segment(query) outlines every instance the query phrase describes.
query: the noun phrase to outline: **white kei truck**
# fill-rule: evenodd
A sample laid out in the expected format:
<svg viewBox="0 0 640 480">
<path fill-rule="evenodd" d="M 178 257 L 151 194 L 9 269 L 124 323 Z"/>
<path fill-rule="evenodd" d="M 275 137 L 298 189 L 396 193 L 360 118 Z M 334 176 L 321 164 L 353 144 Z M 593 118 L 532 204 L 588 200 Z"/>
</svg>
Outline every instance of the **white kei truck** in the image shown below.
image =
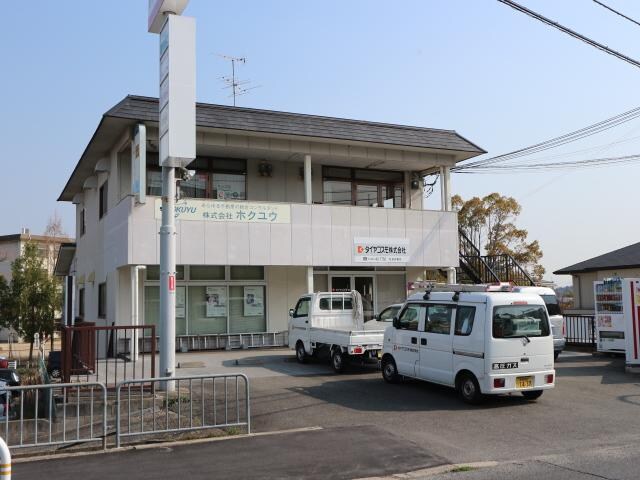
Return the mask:
<svg viewBox="0 0 640 480">
<path fill-rule="evenodd" d="M 488 291 L 486 286 L 455 285 L 431 286 L 424 292 L 411 295 L 385 332 L 381 367 L 384 380 L 394 384 L 403 377 L 410 377 L 456 388 L 463 402 L 478 404 L 484 395 L 520 393 L 528 400 L 535 400 L 546 390 L 554 387 L 555 381 L 553 336 L 544 300 L 538 294 Z"/>
<path fill-rule="evenodd" d="M 368 360 L 377 361 L 381 355 L 384 332 L 378 322 L 371 322 L 376 329 L 365 327 L 362 301 L 359 291 L 349 292 L 319 292 L 301 296 L 295 307 L 289 311 L 289 346 L 295 349 L 297 361 L 304 364 L 311 355 L 318 357 L 325 355 L 329 357 L 334 371 L 338 373 L 343 372 L 348 363 L 353 360 L 367 361 Z"/>
</svg>

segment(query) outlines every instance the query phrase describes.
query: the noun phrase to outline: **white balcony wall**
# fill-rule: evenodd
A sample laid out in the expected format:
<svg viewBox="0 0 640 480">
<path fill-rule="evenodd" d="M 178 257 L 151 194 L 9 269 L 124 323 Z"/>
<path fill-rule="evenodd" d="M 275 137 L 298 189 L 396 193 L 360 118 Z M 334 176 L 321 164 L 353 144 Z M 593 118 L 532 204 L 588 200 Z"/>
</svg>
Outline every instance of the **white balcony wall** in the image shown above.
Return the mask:
<svg viewBox="0 0 640 480">
<path fill-rule="evenodd" d="M 374 208 L 346 206 L 291 204 L 291 223 L 269 224 L 184 220 L 176 222 L 177 264 L 188 264 L 312 266 L 363 266 L 353 260 L 353 237 L 406 238 L 410 239 L 410 260 L 405 266 L 436 267 L 458 266 L 457 243 L 457 217 L 453 212 Z M 154 199 L 150 198 L 146 205 L 128 206 L 132 211 L 128 218 L 126 235 L 122 230 L 124 215 L 117 207 L 112 213 L 115 220 L 108 222 L 111 240 L 105 246 L 113 268 L 126 264 L 159 264 L 159 242 L 158 233 L 161 222 L 154 217 Z M 129 252 L 126 260 L 119 252 Z"/>
</svg>

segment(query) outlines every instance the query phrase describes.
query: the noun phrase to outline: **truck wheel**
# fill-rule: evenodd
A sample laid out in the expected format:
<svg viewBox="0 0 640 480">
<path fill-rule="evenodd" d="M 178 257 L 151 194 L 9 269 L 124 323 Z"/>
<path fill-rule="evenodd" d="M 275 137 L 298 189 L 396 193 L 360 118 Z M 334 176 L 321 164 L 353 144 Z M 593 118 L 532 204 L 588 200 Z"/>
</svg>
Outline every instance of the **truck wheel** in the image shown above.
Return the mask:
<svg viewBox="0 0 640 480">
<path fill-rule="evenodd" d="M 61 370 L 56 367 L 53 367 L 55 368 L 51 369 L 50 373 L 49 373 L 52 378 L 56 378 L 56 379 L 61 377 Z"/>
<path fill-rule="evenodd" d="M 388 383 L 394 384 L 399 382 L 400 378 L 398 374 L 397 369 L 395 362 L 392 358 L 386 358 L 388 359 L 383 359 L 382 364 L 382 371 L 383 379 Z"/>
<path fill-rule="evenodd" d="M 457 390 L 460 397 L 466 404 L 476 405 L 480 403 L 482 399 L 482 394 L 478 383 L 475 377 L 470 374 L 462 374 L 458 380 Z"/>
<path fill-rule="evenodd" d="M 533 401 L 537 399 L 543 394 L 543 390 L 536 390 L 532 391 L 523 391 L 522 394 L 527 400 Z"/>
<path fill-rule="evenodd" d="M 307 354 L 304 345 L 302 341 L 298 341 L 296 344 L 296 349 L 295 347 L 296 354 L 296 358 L 298 362 L 303 364 L 307 362 Z"/>
<path fill-rule="evenodd" d="M 345 370 L 347 362 L 347 355 L 339 349 L 334 349 L 331 356 L 331 363 L 333 368 L 336 373 L 341 373 Z"/>
<path fill-rule="evenodd" d="M 558 351 L 555 351 L 554 354 L 554 360 L 557 360 L 559 356 L 559 354 L 562 352 Z"/>
</svg>

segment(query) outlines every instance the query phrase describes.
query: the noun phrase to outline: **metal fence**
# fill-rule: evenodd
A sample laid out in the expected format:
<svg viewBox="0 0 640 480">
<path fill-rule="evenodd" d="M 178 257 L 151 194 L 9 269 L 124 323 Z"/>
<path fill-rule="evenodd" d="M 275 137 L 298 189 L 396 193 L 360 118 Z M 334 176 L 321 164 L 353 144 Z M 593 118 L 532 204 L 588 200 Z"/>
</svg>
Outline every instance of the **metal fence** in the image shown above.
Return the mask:
<svg viewBox="0 0 640 480">
<path fill-rule="evenodd" d="M 102 442 L 103 448 L 106 448 L 107 428 L 107 390 L 105 384 L 99 383 L 72 384 L 68 383 L 11 387 L 5 387 L 0 394 L 0 410 L 5 416 L 0 420 L 2 436 L 9 447 L 14 448 L 69 444 L 70 443 Z"/>
<path fill-rule="evenodd" d="M 123 438 L 153 434 L 161 434 L 219 428 L 246 427 L 246 433 L 250 433 L 250 414 L 249 381 L 245 374 L 229 374 L 227 375 L 203 375 L 184 377 L 127 380 L 119 383 L 116 388 L 116 447 L 120 447 Z M 175 385 L 175 391 L 161 390 L 169 381 Z"/>
<path fill-rule="evenodd" d="M 594 316 L 590 315 L 575 315 L 564 315 L 565 326 L 566 330 L 566 342 L 568 345 L 587 346 L 596 347 L 596 338 Z"/>
</svg>

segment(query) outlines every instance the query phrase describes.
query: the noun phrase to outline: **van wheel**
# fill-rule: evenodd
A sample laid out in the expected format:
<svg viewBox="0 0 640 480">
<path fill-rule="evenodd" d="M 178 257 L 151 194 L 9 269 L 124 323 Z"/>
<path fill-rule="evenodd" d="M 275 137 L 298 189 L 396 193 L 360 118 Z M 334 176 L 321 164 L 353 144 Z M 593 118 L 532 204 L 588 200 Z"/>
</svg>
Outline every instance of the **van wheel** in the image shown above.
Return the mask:
<svg viewBox="0 0 640 480">
<path fill-rule="evenodd" d="M 387 358 L 382 361 L 382 371 L 383 379 L 388 383 L 395 384 L 399 382 L 400 378 L 398 374 L 397 369 L 395 362 L 392 358 Z"/>
<path fill-rule="evenodd" d="M 56 379 L 61 377 L 61 370 L 57 368 L 53 368 L 49 373 L 52 378 L 56 378 Z"/>
<path fill-rule="evenodd" d="M 554 360 L 557 360 L 559 356 L 560 352 L 561 351 L 555 351 L 554 354 Z"/>
<path fill-rule="evenodd" d="M 331 363 L 333 368 L 336 373 L 341 373 L 345 370 L 347 362 L 347 355 L 339 349 L 334 349 L 331 356 Z"/>
<path fill-rule="evenodd" d="M 532 391 L 523 391 L 522 394 L 527 400 L 533 401 L 537 399 L 543 394 L 543 390 L 536 390 Z"/>
<path fill-rule="evenodd" d="M 307 356 L 304 345 L 302 341 L 298 341 L 296 344 L 296 358 L 298 362 L 303 364 L 307 362 Z"/>
<path fill-rule="evenodd" d="M 457 388 L 459 396 L 465 403 L 475 405 L 479 404 L 482 399 L 482 394 L 478 383 L 475 377 L 470 374 L 462 374 L 458 380 Z"/>
</svg>

